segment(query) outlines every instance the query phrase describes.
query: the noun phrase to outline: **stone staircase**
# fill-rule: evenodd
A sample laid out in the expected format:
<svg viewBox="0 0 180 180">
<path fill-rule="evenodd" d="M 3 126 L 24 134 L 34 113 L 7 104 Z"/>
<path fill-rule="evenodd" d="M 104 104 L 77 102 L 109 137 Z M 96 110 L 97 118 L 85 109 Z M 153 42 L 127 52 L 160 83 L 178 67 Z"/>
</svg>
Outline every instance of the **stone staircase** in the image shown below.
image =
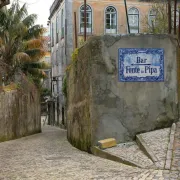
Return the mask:
<svg viewBox="0 0 180 180">
<path fill-rule="evenodd" d="M 151 132 L 140 134 L 136 136 L 136 141 L 133 142 L 123 143 L 111 148 L 109 148 L 102 150 L 97 147 L 93 147 L 97 150 L 93 151 L 95 155 L 108 159 L 115 161 L 117 161 L 128 165 L 146 169 L 175 170 L 180 170 L 180 123 L 176 123 L 178 124 L 173 124 L 171 128 L 167 128 L 153 131 Z"/>
</svg>

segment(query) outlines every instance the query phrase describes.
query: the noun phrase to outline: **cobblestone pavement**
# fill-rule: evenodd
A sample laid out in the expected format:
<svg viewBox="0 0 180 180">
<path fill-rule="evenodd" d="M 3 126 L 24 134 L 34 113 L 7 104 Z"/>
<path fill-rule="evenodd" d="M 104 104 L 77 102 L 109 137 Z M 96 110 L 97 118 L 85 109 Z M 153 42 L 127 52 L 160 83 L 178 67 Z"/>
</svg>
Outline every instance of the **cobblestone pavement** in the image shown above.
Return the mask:
<svg viewBox="0 0 180 180">
<path fill-rule="evenodd" d="M 0 143 L 0 180 L 87 180 L 91 179 L 98 180 L 163 180 L 172 180 L 171 177 L 174 179 L 179 179 L 179 172 L 177 171 L 169 172 L 171 171 L 155 170 L 147 170 L 138 168 L 134 168 L 129 166 L 104 159 L 82 152 L 73 147 L 67 142 L 66 137 L 66 131 L 64 131 L 54 127 L 49 127 L 45 126 L 43 130 L 43 133 L 7 142 Z"/>
<path fill-rule="evenodd" d="M 169 138 L 170 134 L 170 128 L 166 128 L 164 129 L 158 130 L 142 134 L 141 135 L 141 136 L 149 147 L 150 147 L 153 152 L 156 156 L 158 160 L 158 164 L 159 163 L 161 168 L 164 168 L 165 164 L 167 151 L 168 147 Z"/>
<path fill-rule="evenodd" d="M 142 167 L 146 168 L 150 167 L 149 168 L 154 166 L 154 163 L 140 150 L 136 143 L 137 142 L 129 142 L 131 143 L 126 143 L 120 144 L 115 147 L 106 149 L 105 151 L 106 151 L 112 154 L 120 157 L 132 162 L 137 163 L 135 164 L 140 165 L 137 167 Z"/>
</svg>

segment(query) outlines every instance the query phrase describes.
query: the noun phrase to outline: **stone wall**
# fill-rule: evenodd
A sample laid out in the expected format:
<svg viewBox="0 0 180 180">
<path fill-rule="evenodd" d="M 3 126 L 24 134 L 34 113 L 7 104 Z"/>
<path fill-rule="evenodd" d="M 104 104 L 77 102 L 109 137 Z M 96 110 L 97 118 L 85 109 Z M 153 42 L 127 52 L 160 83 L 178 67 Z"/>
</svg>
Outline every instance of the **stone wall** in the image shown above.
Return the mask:
<svg viewBox="0 0 180 180">
<path fill-rule="evenodd" d="M 15 90 L 11 90 L 2 92 L 0 92 L 0 142 L 17 138 L 32 134 L 41 132 L 40 109 L 40 99 L 39 94 L 35 87 L 31 85 L 26 84 L 26 85 L 19 88 Z"/>
<path fill-rule="evenodd" d="M 72 65 L 68 74 L 68 94 L 67 103 L 68 109 L 67 114 L 67 120 L 68 138 L 72 144 L 81 149 L 86 151 L 90 149 L 91 146 L 97 144 L 97 141 L 102 139 L 115 137 L 118 142 L 124 142 L 133 140 L 136 134 L 170 126 L 171 124 L 179 119 L 178 80 L 177 73 L 177 54 L 178 48 L 176 39 L 167 35 L 127 35 L 125 36 L 110 36 L 94 37 L 83 46 L 79 51 L 78 58 Z M 164 66 L 165 78 L 164 82 L 118 82 L 118 48 L 164 48 L 165 54 Z"/>
<path fill-rule="evenodd" d="M 91 129 L 90 108 L 90 103 L 91 99 L 90 95 L 91 93 L 89 87 L 90 89 L 90 75 L 89 60 L 88 58 L 90 55 L 87 51 L 82 49 L 81 54 L 81 56 L 76 63 L 75 61 L 71 66 L 71 68 L 67 78 L 67 90 L 68 94 L 67 101 L 67 130 L 68 136 L 67 134 L 68 139 L 72 144 L 80 149 L 87 151 L 89 151 L 91 144 Z"/>
</svg>

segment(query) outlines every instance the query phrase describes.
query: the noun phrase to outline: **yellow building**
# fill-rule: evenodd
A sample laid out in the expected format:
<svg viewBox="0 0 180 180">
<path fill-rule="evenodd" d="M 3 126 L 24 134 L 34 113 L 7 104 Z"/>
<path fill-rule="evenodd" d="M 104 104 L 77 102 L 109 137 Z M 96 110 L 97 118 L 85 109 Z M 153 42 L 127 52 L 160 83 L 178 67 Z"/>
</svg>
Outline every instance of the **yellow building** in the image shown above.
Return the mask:
<svg viewBox="0 0 180 180">
<path fill-rule="evenodd" d="M 86 9 L 87 13 L 87 36 L 97 35 L 110 34 L 127 34 L 128 30 L 127 25 L 126 14 L 125 9 L 124 0 L 105 0 L 101 1 L 95 0 L 87 0 L 87 5 Z M 129 20 L 130 30 L 131 33 L 142 33 L 144 28 L 143 21 L 143 20 L 147 15 L 149 17 L 149 21 L 150 21 L 155 17 L 155 13 L 152 9 L 152 5 L 151 1 L 129 0 L 127 2 L 127 8 Z M 84 0 L 74 0 L 73 3 L 73 12 L 76 12 L 77 16 L 77 32 L 79 37 L 83 37 L 84 29 Z"/>
</svg>

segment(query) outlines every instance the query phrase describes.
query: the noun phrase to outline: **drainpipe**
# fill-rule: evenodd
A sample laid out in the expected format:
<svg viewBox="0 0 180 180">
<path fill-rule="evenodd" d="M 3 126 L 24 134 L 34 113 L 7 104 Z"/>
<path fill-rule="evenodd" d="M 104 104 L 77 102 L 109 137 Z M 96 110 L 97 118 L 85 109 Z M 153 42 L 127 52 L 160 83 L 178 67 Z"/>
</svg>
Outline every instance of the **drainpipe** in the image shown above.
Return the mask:
<svg viewBox="0 0 180 180">
<path fill-rule="evenodd" d="M 172 26 L 171 21 L 171 0 L 168 0 L 168 33 L 171 34 L 171 30 Z"/>
<path fill-rule="evenodd" d="M 125 7 L 126 15 L 127 23 L 128 31 L 129 35 L 130 33 L 129 21 L 127 9 L 127 5 L 126 0 L 124 0 Z"/>
<path fill-rule="evenodd" d="M 86 14 L 87 16 L 86 11 L 86 0 L 84 0 L 84 40 L 86 43 L 86 23 L 87 19 Z"/>
<path fill-rule="evenodd" d="M 174 3 L 174 33 L 176 36 L 176 20 L 177 16 L 176 18 L 177 5 L 177 0 L 175 0 Z"/>
</svg>

